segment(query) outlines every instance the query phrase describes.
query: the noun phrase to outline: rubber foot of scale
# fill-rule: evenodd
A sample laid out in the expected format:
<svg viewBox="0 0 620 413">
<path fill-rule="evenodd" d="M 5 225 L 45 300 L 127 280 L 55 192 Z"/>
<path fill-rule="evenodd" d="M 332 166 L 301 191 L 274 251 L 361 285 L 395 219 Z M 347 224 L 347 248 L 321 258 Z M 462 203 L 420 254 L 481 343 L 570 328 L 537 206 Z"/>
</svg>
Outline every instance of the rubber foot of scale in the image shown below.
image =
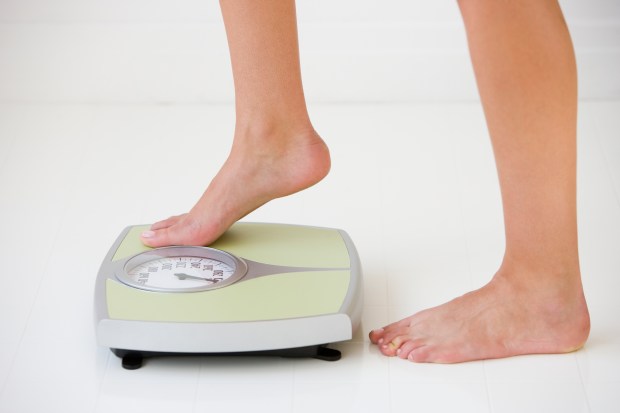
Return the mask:
<svg viewBox="0 0 620 413">
<path fill-rule="evenodd" d="M 316 354 L 310 357 L 317 359 L 325 361 L 336 361 L 340 360 L 341 356 L 341 351 L 322 346 L 318 346 L 316 352 Z"/>
<path fill-rule="evenodd" d="M 144 358 L 141 354 L 135 353 L 128 353 L 122 357 L 122 368 L 129 370 L 134 370 L 138 369 L 142 367 Z"/>
</svg>

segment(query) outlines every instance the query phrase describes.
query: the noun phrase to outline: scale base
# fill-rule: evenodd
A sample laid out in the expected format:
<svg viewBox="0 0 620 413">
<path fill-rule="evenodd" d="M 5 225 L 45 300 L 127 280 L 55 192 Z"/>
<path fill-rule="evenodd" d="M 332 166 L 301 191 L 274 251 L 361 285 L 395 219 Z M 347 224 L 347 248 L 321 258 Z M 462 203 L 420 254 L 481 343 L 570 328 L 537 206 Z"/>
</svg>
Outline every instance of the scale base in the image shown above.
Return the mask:
<svg viewBox="0 0 620 413">
<path fill-rule="evenodd" d="M 172 356 L 247 356 L 274 356 L 286 358 L 313 358 L 326 361 L 338 361 L 341 357 L 341 351 L 329 348 L 324 345 L 313 345 L 304 347 L 270 350 L 242 352 L 220 353 L 185 353 L 163 352 L 138 351 L 134 350 L 110 349 L 116 356 L 122 359 L 122 368 L 129 370 L 135 370 L 141 368 L 145 358 Z"/>
</svg>

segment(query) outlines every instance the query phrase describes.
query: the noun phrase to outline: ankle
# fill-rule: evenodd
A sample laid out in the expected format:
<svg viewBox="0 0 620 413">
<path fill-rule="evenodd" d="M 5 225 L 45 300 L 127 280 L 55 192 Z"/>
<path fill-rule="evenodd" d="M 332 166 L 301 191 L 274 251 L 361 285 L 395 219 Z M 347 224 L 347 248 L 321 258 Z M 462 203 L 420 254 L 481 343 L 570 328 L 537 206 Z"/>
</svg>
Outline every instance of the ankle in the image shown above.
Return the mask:
<svg viewBox="0 0 620 413">
<path fill-rule="evenodd" d="M 330 156 L 328 147 L 309 122 L 276 122 L 269 120 L 262 119 L 254 123 L 240 125 L 236 129 L 231 153 L 243 159 L 266 160 L 281 159 L 295 154 L 301 163 L 309 162 L 315 166 L 325 170 L 325 175 L 330 168 Z"/>
<path fill-rule="evenodd" d="M 535 250 L 531 248 L 518 249 L 516 248 L 507 248 L 500 268 L 500 273 L 510 274 L 515 280 L 522 279 L 526 282 L 542 282 L 555 283 L 571 281 L 578 281 L 580 286 L 581 276 L 579 258 L 576 244 L 573 248 L 557 246 L 547 247 L 541 246 Z"/>
<path fill-rule="evenodd" d="M 568 352 L 580 348 L 587 340 L 590 330 L 590 317 L 581 282 L 579 270 L 534 273 L 514 272 L 512 268 L 502 267 L 493 278 L 490 284 L 499 296 L 502 296 L 516 304 L 521 308 L 521 317 L 528 319 L 535 319 L 548 330 L 557 334 L 556 341 L 562 347 L 560 352 Z"/>
<path fill-rule="evenodd" d="M 580 272 L 578 268 L 564 269 L 558 269 L 554 271 L 546 270 L 516 270 L 503 265 L 493 278 L 491 283 L 506 294 L 512 297 L 518 302 L 527 302 L 530 311 L 545 317 L 556 318 L 559 323 L 567 317 L 570 321 L 578 319 L 589 331 L 589 316 L 582 285 Z"/>
<path fill-rule="evenodd" d="M 301 137 L 314 135 L 318 136 L 314 130 L 309 118 L 307 112 L 295 113 L 289 112 L 281 113 L 277 111 L 267 113 L 263 111 L 256 113 L 248 113 L 238 114 L 235 126 L 235 134 L 234 138 L 235 142 L 242 143 L 274 144 L 278 145 L 285 144 L 293 137 Z"/>
<path fill-rule="evenodd" d="M 513 262 L 507 262 L 505 260 L 493 278 L 500 285 L 504 285 L 514 291 L 523 293 L 536 295 L 542 293 L 549 295 L 569 296 L 583 291 L 579 266 L 572 266 L 532 265 L 530 262 L 523 265 Z"/>
</svg>

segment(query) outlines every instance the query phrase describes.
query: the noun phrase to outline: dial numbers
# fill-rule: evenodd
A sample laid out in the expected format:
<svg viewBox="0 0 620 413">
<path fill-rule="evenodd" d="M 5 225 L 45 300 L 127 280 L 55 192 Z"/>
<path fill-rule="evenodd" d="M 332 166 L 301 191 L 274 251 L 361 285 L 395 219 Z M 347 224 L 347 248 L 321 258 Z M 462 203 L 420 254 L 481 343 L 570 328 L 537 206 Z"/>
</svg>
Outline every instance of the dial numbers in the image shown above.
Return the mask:
<svg viewBox="0 0 620 413">
<path fill-rule="evenodd" d="M 181 289 L 205 287 L 227 279 L 234 273 L 234 268 L 223 262 L 209 258 L 187 257 L 168 257 L 147 262 L 128 271 L 127 275 L 137 283 L 143 286 L 148 287 L 170 289 Z"/>
<path fill-rule="evenodd" d="M 244 261 L 223 251 L 204 247 L 165 247 L 136 255 L 127 261 L 122 272 L 117 273 L 117 279 L 130 286 L 142 289 L 161 292 L 190 292 L 214 289 L 229 285 L 237 281 L 244 276 L 248 268 Z"/>
</svg>

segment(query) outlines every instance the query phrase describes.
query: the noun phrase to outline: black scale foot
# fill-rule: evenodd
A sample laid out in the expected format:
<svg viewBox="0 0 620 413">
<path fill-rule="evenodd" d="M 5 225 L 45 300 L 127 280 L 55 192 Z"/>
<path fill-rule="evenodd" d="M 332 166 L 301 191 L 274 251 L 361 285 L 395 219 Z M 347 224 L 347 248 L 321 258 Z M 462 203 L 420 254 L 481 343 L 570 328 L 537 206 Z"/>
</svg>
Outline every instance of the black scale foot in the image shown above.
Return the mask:
<svg viewBox="0 0 620 413">
<path fill-rule="evenodd" d="M 122 368 L 129 370 L 134 370 L 138 369 L 142 366 L 144 358 L 141 354 L 137 353 L 128 353 L 122 357 Z"/>
</svg>

